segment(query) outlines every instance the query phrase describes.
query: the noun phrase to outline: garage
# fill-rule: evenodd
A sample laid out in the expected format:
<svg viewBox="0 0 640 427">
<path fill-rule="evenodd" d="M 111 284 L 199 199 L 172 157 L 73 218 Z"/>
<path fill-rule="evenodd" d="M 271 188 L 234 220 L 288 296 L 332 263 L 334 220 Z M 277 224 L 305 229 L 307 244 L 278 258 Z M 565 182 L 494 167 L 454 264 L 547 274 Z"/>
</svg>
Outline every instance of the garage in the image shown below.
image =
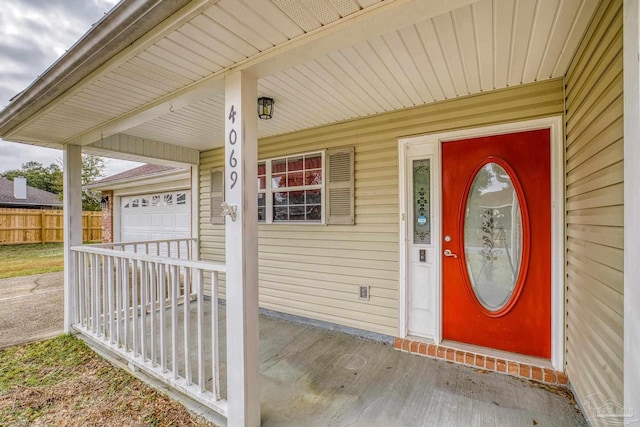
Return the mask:
<svg viewBox="0 0 640 427">
<path fill-rule="evenodd" d="M 191 195 L 189 189 L 184 191 L 162 192 L 121 197 L 120 220 L 120 240 L 124 242 L 133 241 L 161 240 L 190 237 Z"/>
<path fill-rule="evenodd" d="M 177 239 L 192 237 L 191 180 L 191 173 L 190 169 L 164 165 L 145 164 L 123 172 L 100 179 L 84 188 L 89 190 L 99 191 L 102 199 L 102 233 L 103 243 Z"/>
</svg>

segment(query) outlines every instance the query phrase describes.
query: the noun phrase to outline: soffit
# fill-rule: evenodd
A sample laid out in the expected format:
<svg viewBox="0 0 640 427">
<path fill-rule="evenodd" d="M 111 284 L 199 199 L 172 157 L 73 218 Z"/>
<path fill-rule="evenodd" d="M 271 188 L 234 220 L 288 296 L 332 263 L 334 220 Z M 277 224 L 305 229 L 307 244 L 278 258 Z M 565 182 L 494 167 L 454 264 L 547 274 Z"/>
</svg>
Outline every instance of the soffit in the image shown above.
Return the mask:
<svg viewBox="0 0 640 427">
<path fill-rule="evenodd" d="M 61 101 L 50 106 L 23 125 L 9 138 L 37 142 L 64 142 L 80 134 L 176 91 L 259 53 L 378 3 L 381 0 L 220 0 L 132 57 L 100 74 L 91 82 L 62 97 Z"/>
<path fill-rule="evenodd" d="M 597 0 L 481 0 L 470 5 L 320 56 L 259 79 L 259 93 L 276 99 L 275 118 L 258 123 L 259 136 L 263 137 L 516 85 L 563 76 L 597 5 Z M 221 0 L 178 28 L 60 102 L 22 128 L 13 138 L 26 141 L 63 142 L 220 72 L 224 69 L 375 4 L 376 0 Z M 215 93 L 184 106 L 167 108 L 165 113 L 126 130 L 129 135 L 200 149 L 222 146 L 224 93 Z"/>
</svg>

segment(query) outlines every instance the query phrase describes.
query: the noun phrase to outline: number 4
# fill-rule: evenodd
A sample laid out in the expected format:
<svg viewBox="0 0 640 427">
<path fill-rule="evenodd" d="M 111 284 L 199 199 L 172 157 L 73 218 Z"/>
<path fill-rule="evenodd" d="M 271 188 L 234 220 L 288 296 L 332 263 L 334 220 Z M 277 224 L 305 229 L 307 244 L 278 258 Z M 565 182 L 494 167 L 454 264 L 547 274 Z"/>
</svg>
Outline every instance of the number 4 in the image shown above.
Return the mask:
<svg viewBox="0 0 640 427">
<path fill-rule="evenodd" d="M 232 121 L 232 123 L 235 123 L 235 120 L 237 112 L 235 110 L 235 106 L 233 105 L 232 104 L 231 109 L 228 118 L 228 119 Z"/>
</svg>

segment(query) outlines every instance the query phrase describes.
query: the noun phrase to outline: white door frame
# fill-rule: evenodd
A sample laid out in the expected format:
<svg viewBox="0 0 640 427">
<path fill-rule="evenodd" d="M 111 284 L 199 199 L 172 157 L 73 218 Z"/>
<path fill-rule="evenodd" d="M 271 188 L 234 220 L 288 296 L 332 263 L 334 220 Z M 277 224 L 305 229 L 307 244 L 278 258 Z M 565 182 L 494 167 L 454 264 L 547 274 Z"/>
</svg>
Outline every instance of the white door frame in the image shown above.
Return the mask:
<svg viewBox="0 0 640 427">
<path fill-rule="evenodd" d="M 640 158 L 640 149 L 637 138 L 640 134 L 640 65 L 638 59 L 640 52 L 640 2 L 636 0 L 624 0 L 623 10 L 624 80 L 624 276 L 624 403 L 625 413 L 632 412 L 636 419 L 640 413 L 640 360 L 637 356 L 640 346 L 640 312 L 637 307 L 640 296 L 640 287 L 638 283 L 640 276 L 640 267 L 637 262 L 640 252 L 640 244 L 638 240 L 640 233 L 640 220 L 637 213 L 640 208 L 640 199 L 636 186 L 640 181 L 640 171 L 637 166 Z"/>
<path fill-rule="evenodd" d="M 564 240 L 565 228 L 564 214 L 565 208 L 564 151 L 563 116 L 550 117 L 488 126 L 484 127 L 402 138 L 398 140 L 399 169 L 400 237 L 399 241 L 400 265 L 399 336 L 404 339 L 407 334 L 407 306 L 408 302 L 407 245 L 408 240 L 406 222 L 407 217 L 406 206 L 407 201 L 406 176 L 406 146 L 416 144 L 435 143 L 437 155 L 433 166 L 435 177 L 433 184 L 434 201 L 438 206 L 434 211 L 433 228 L 432 232 L 436 254 L 440 253 L 442 240 L 440 219 L 442 215 L 441 160 L 441 146 L 444 141 L 495 135 L 540 129 L 549 129 L 551 144 L 551 239 L 552 243 L 551 254 L 551 334 L 552 348 L 550 361 L 555 370 L 564 371 L 564 328 L 565 320 L 564 293 Z M 442 343 L 442 256 L 434 264 L 437 270 L 435 291 L 436 309 L 435 343 Z"/>
</svg>

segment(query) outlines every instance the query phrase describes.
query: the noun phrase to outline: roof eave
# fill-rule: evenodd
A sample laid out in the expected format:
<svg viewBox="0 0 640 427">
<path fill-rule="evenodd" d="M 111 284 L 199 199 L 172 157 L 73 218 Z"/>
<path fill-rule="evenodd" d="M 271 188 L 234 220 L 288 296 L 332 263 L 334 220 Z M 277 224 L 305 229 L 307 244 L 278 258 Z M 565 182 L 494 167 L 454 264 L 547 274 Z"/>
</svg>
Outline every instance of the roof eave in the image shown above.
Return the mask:
<svg viewBox="0 0 640 427">
<path fill-rule="evenodd" d="M 9 205 L 16 206 L 29 206 L 50 207 L 63 207 L 63 203 L 47 203 L 25 202 L 16 202 L 0 201 L 0 206 L 5 205 L 5 206 Z"/>
<path fill-rule="evenodd" d="M 127 0 L 119 3 L 99 21 L 76 43 L 26 89 L 15 97 L 11 103 L 0 113 L 0 137 L 6 137 L 15 128 L 99 67 L 112 57 L 146 33 L 186 4 L 189 0 Z"/>
<path fill-rule="evenodd" d="M 85 189 L 89 189 L 99 191 L 124 188 L 139 185 L 143 183 L 153 183 L 150 181 L 155 181 L 159 180 L 163 181 L 173 179 L 182 179 L 190 177 L 190 171 L 183 169 L 174 169 L 170 170 L 126 179 L 112 181 L 104 183 L 90 184 L 82 187 Z"/>
</svg>

